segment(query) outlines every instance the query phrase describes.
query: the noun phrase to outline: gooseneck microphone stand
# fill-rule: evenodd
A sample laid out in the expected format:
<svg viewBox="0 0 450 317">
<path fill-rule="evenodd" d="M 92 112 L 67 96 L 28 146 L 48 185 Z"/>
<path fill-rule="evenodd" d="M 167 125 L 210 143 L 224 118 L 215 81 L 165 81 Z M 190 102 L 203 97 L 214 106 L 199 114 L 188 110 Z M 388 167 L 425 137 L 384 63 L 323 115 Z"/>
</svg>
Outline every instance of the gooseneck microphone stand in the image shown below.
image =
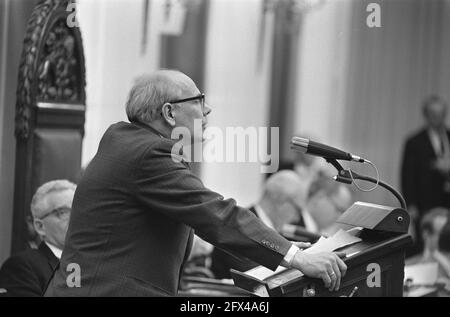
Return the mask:
<svg viewBox="0 0 450 317">
<path fill-rule="evenodd" d="M 404 199 L 400 193 L 394 188 L 390 185 L 380 180 L 377 180 L 371 177 L 358 174 L 356 172 L 344 169 L 340 163 L 335 159 L 325 158 L 326 161 L 337 169 L 338 175 L 334 177 L 335 180 L 342 183 L 351 184 L 353 183 L 353 180 L 361 180 L 369 182 L 374 184 L 378 184 L 393 194 L 397 198 L 400 203 L 402 209 L 406 210 L 406 203 Z"/>
</svg>

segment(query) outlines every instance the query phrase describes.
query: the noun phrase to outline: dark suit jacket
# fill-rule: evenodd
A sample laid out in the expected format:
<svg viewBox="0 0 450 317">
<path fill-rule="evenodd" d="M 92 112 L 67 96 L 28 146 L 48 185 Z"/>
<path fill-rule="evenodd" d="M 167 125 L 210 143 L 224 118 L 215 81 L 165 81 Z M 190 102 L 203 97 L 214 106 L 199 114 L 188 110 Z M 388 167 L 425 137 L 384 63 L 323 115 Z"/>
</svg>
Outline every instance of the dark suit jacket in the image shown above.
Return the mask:
<svg viewBox="0 0 450 317">
<path fill-rule="evenodd" d="M 55 268 L 56 268 L 59 261 L 56 257 L 44 242 L 42 242 L 37 250 L 35 249 L 30 249 L 14 255 L 5 261 L 0 271 L 0 288 L 3 288 L 7 290 L 6 296 L 42 296 Z"/>
<path fill-rule="evenodd" d="M 227 252 L 215 247 L 211 254 L 211 270 L 215 278 L 220 279 L 227 279 L 231 278 L 230 270 L 232 269 L 243 272 L 247 271 L 259 265 L 258 264 L 248 259 L 242 258 L 237 257 Z M 295 225 L 304 228 L 306 231 L 304 222 L 303 217 L 300 215 L 299 221 L 293 225 Z M 254 206 L 250 206 L 248 210 L 257 216 L 256 210 Z"/>
<path fill-rule="evenodd" d="M 211 254 L 211 270 L 215 278 L 220 279 L 227 279 L 231 278 L 230 270 L 233 269 L 244 272 L 258 266 L 258 264 L 248 259 L 242 258 L 237 257 L 220 249 L 220 248 L 215 247 Z M 249 209 L 253 214 L 257 215 L 254 206 L 249 207 Z"/>
<path fill-rule="evenodd" d="M 444 187 L 445 177 L 431 166 L 437 158 L 431 143 L 427 130 L 424 129 L 407 140 L 404 148 L 401 177 L 402 183 L 402 189 L 404 197 L 408 205 L 414 205 L 418 207 L 419 212 L 423 213 L 429 209 L 438 206 L 448 206 L 449 202 L 449 194 L 444 192 Z M 447 133 L 450 140 L 450 132 Z"/>
<path fill-rule="evenodd" d="M 439 241 L 438 239 L 439 250 L 446 253 L 450 253 L 450 216 L 448 213 L 448 218 L 446 223 L 441 232 L 440 231 Z"/>
<path fill-rule="evenodd" d="M 102 139 L 97 153 L 87 168 L 76 190 L 65 246 L 60 265 L 47 291 L 47 296 L 148 296 L 177 295 L 180 273 L 190 249 L 190 238 L 194 229 L 201 238 L 232 253 L 249 258 L 273 270 L 278 266 L 290 247 L 291 243 L 261 223 L 259 219 L 246 209 L 237 206 L 233 199 L 224 200 L 222 196 L 205 188 L 200 180 L 191 171 L 187 163 L 173 161 L 171 154 L 174 141 L 162 137 L 154 130 L 143 125 L 120 122 L 109 127 Z M 81 287 L 68 287 L 65 280 L 71 272 L 67 272 L 67 266 L 71 263 L 77 263 L 81 270 Z"/>
</svg>

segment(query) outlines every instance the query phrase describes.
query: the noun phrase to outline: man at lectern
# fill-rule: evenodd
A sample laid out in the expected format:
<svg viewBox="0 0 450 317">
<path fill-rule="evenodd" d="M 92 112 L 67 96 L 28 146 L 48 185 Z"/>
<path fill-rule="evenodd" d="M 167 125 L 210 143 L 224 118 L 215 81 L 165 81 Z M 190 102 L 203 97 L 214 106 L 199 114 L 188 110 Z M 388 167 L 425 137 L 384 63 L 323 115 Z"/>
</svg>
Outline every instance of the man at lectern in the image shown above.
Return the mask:
<svg viewBox="0 0 450 317">
<path fill-rule="evenodd" d="M 341 277 L 346 271 L 346 266 L 336 253 L 306 254 L 293 244 L 265 225 L 249 210 L 237 206 L 235 202 L 205 188 L 202 183 L 191 171 L 189 165 L 178 156 L 171 153 L 179 140 L 171 138 L 173 129 L 182 127 L 192 133 L 191 143 L 202 142 L 202 132 L 199 137 L 195 120 L 201 120 L 200 133 L 204 130 L 211 110 L 205 102 L 205 98 L 190 78 L 177 71 L 163 70 L 141 78 L 132 86 L 126 106 L 126 111 L 130 122 L 121 122 L 111 125 L 103 136 L 97 153 L 87 168 L 77 188 L 65 246 L 60 265 L 46 293 L 47 296 L 172 296 L 177 294 L 180 272 L 190 250 L 194 228 L 197 235 L 216 246 L 239 256 L 246 257 L 271 269 L 275 269 L 280 265 L 298 269 L 308 276 L 321 278 L 328 288 L 338 290 Z"/>
</svg>

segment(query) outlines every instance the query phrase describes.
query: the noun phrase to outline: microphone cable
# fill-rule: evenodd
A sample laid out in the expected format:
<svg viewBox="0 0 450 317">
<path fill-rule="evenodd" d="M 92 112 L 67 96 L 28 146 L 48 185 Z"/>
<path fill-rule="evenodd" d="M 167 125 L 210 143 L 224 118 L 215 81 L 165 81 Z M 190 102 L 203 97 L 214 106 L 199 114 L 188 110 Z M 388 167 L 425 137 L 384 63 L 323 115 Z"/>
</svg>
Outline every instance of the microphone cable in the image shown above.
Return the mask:
<svg viewBox="0 0 450 317">
<path fill-rule="evenodd" d="M 369 192 L 373 191 L 378 187 L 380 180 L 379 172 L 375 164 L 374 164 L 370 161 L 365 159 L 363 164 L 368 164 L 373 167 L 376 173 L 376 181 L 374 187 L 369 189 L 364 189 L 359 186 L 355 180 L 356 179 L 371 182 L 373 182 L 374 178 L 362 175 L 357 174 L 357 177 L 355 178 L 352 170 L 350 169 L 348 170 L 353 183 L 356 188 L 363 192 Z"/>
</svg>

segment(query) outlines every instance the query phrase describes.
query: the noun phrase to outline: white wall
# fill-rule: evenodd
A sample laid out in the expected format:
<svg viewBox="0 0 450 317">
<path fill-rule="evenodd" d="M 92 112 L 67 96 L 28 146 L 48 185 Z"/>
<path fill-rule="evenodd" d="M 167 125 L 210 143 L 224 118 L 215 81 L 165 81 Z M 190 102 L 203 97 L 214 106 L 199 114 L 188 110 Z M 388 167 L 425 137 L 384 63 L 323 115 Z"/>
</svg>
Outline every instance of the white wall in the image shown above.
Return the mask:
<svg viewBox="0 0 450 317">
<path fill-rule="evenodd" d="M 96 153 L 100 139 L 107 128 L 112 124 L 119 121 L 126 120 L 125 103 L 128 92 L 135 78 L 142 74 L 156 69 L 159 58 L 158 25 L 161 14 L 163 0 L 157 0 L 151 1 L 146 54 L 141 55 L 141 43 L 144 5 L 142 0 L 79 0 L 77 9 L 81 32 L 83 37 L 86 63 L 87 95 L 86 132 L 83 147 L 82 161 L 84 165 L 88 163 Z"/>
<path fill-rule="evenodd" d="M 300 59 L 297 70 L 298 74 L 298 88 L 296 92 L 297 107 L 294 115 L 295 131 L 309 134 L 322 141 L 337 146 L 343 145 L 343 132 L 341 124 L 345 121 L 345 107 L 346 75 L 348 64 L 348 48 L 349 32 L 348 28 L 351 11 L 351 1 L 341 0 L 333 0 L 307 12 L 303 17 L 300 45 Z"/>
<path fill-rule="evenodd" d="M 219 127 L 224 130 L 226 126 L 256 127 L 266 127 L 268 120 L 268 103 L 271 48 L 272 23 L 269 16 L 266 33 L 262 67 L 259 71 L 257 62 L 262 0 L 216 0 L 210 2 L 210 11 L 208 35 L 207 40 L 206 89 L 208 96 L 208 101 L 213 107 L 213 111 L 210 117 L 210 125 Z M 255 202 L 259 197 L 264 175 L 260 173 L 260 165 L 256 163 L 204 163 L 202 173 L 205 184 L 212 189 L 217 191 L 225 196 L 237 199 L 238 203 L 245 206 Z"/>
</svg>

